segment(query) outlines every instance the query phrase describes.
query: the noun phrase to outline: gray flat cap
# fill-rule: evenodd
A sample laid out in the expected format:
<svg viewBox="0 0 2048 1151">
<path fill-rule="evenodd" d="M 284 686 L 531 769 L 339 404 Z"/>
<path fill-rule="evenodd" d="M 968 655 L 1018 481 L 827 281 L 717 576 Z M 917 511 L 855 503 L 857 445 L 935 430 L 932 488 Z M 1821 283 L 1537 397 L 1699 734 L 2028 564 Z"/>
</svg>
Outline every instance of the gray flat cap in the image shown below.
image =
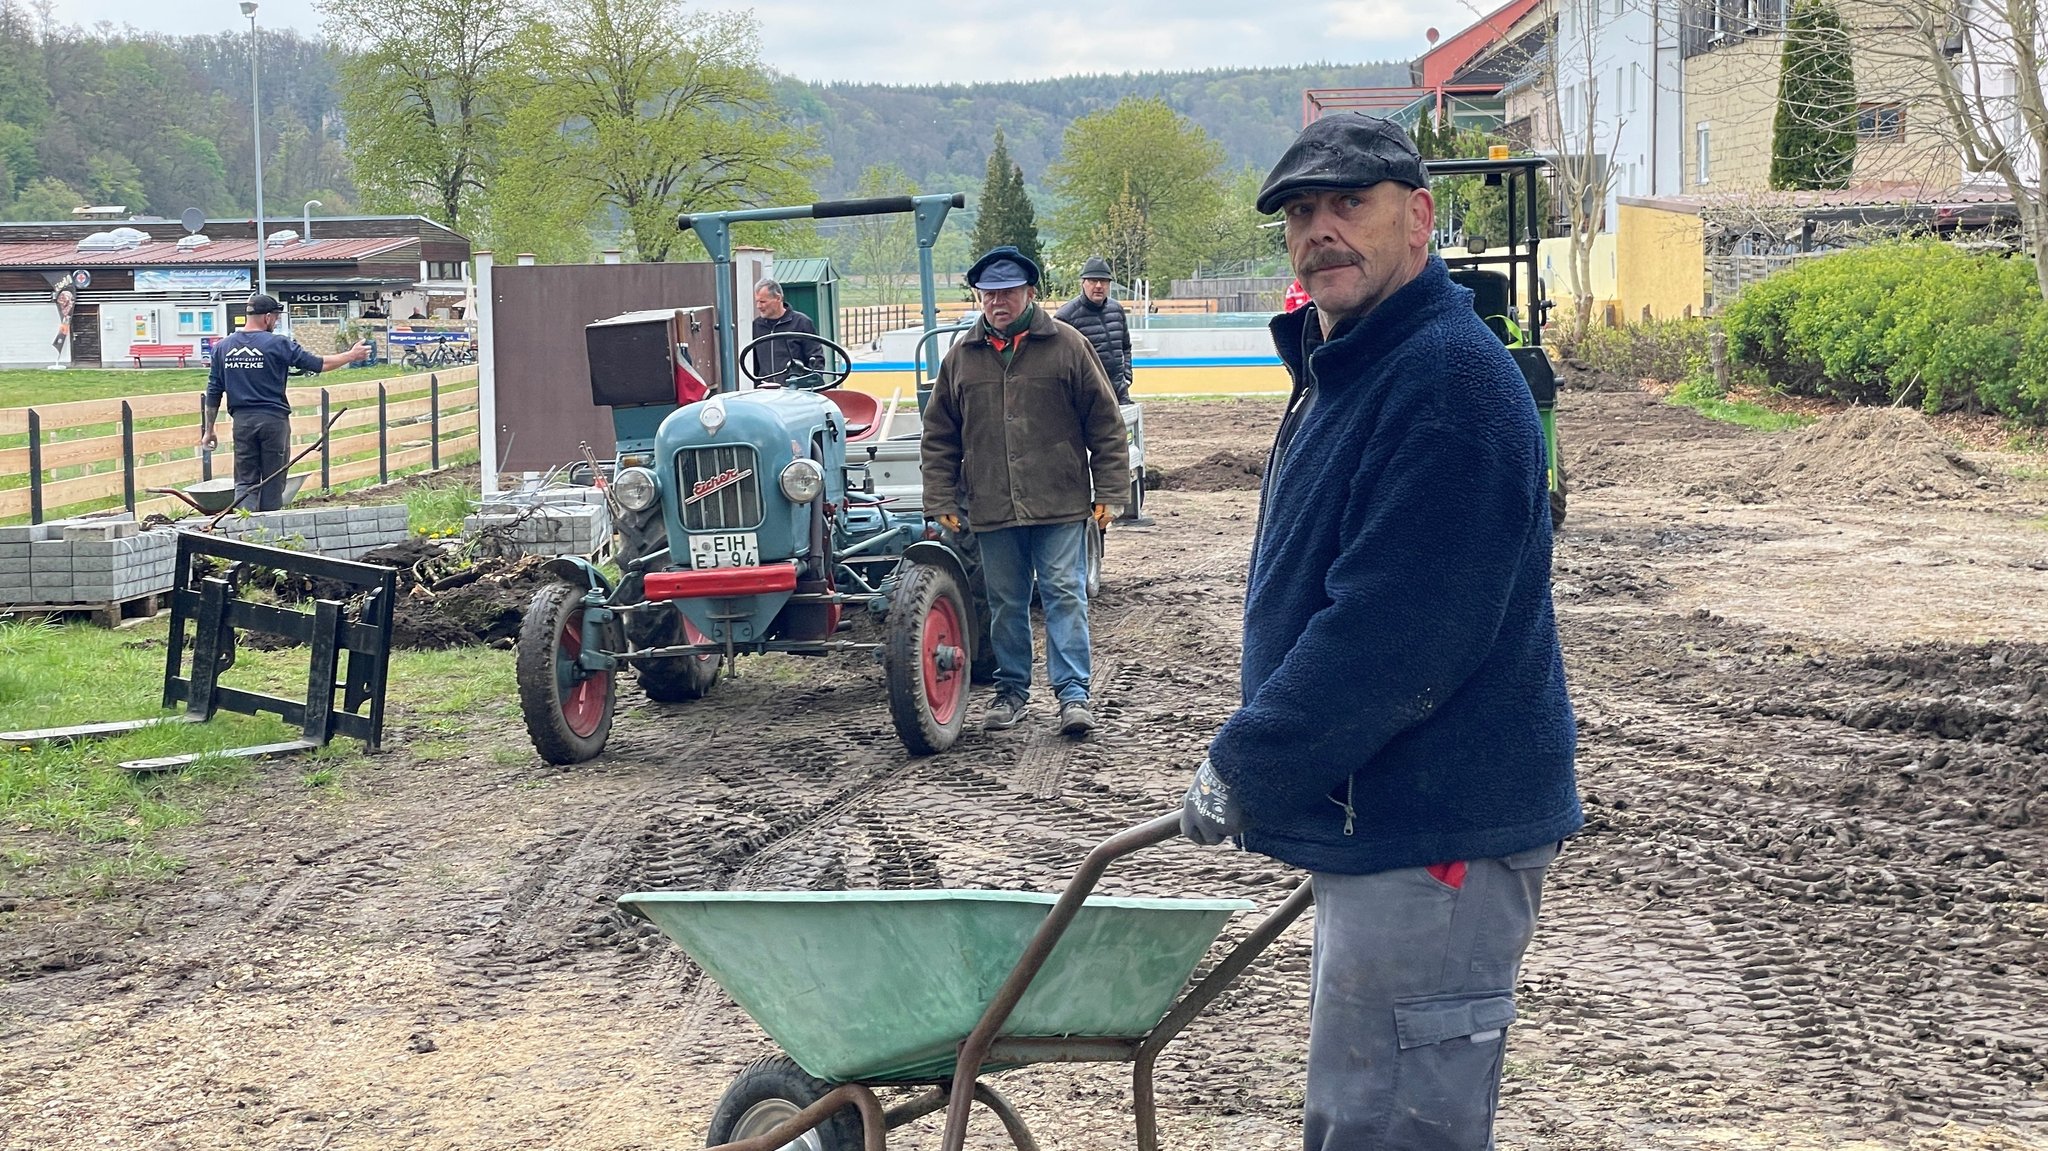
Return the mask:
<svg viewBox="0 0 2048 1151">
<path fill-rule="evenodd" d="M 1283 200 L 1297 192 L 1367 187 L 1390 179 L 1419 189 L 1429 186 L 1421 155 L 1407 132 L 1393 121 L 1357 112 L 1338 112 L 1321 117 L 1304 128 L 1271 169 L 1256 201 L 1256 211 L 1267 215 L 1277 210 Z"/>
</svg>

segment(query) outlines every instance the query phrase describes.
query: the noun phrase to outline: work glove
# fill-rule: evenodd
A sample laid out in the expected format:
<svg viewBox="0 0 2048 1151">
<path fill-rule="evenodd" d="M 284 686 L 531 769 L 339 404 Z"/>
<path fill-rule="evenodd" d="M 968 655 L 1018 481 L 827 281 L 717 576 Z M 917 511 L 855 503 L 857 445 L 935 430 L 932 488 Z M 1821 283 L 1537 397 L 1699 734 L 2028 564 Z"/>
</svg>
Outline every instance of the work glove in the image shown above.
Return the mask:
<svg viewBox="0 0 2048 1151">
<path fill-rule="evenodd" d="M 1113 517 L 1110 507 L 1103 503 L 1095 503 L 1092 508 L 1092 517 L 1094 521 L 1100 528 L 1107 530 Z"/>
<path fill-rule="evenodd" d="M 957 535 L 963 532 L 963 523 L 960 516 L 952 514 L 943 514 L 937 517 L 938 522 Z"/>
<path fill-rule="evenodd" d="M 1212 847 L 1243 831 L 1242 815 L 1230 796 L 1226 785 L 1208 760 L 1204 758 L 1184 799 L 1181 821 L 1182 835 L 1198 844 Z"/>
</svg>

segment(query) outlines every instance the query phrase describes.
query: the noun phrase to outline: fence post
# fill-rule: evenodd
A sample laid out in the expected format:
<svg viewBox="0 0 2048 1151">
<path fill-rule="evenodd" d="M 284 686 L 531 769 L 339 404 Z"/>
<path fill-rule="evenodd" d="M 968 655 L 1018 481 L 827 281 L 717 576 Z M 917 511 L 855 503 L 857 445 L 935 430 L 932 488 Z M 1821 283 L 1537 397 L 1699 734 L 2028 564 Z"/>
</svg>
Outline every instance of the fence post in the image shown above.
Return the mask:
<svg viewBox="0 0 2048 1151">
<path fill-rule="evenodd" d="M 440 418 L 438 374 L 430 374 L 430 470 L 440 469 Z"/>
<path fill-rule="evenodd" d="M 43 523 L 42 465 L 40 439 L 40 414 L 32 408 L 27 412 L 28 426 L 28 474 L 30 493 L 30 516 L 32 525 Z"/>
<path fill-rule="evenodd" d="M 378 384 L 378 439 L 379 485 L 389 483 L 388 464 L 388 426 L 386 421 L 387 389 L 383 383 Z"/>
<path fill-rule="evenodd" d="M 134 450 L 134 422 L 132 408 L 128 401 L 123 400 L 121 406 L 121 425 L 123 446 L 124 506 L 131 515 L 136 511 L 136 464 Z"/>
<path fill-rule="evenodd" d="M 327 389 L 321 388 L 319 402 L 320 418 L 323 429 L 327 429 L 320 443 L 320 463 L 321 485 L 323 491 L 330 489 L 331 435 L 330 397 Z"/>
<path fill-rule="evenodd" d="M 198 452 L 201 471 L 201 480 L 205 481 L 213 479 L 212 458 L 212 451 L 202 448 Z M 206 427 L 205 415 L 206 411 L 206 402 L 205 395 L 202 391 L 199 402 L 202 430 Z"/>
</svg>

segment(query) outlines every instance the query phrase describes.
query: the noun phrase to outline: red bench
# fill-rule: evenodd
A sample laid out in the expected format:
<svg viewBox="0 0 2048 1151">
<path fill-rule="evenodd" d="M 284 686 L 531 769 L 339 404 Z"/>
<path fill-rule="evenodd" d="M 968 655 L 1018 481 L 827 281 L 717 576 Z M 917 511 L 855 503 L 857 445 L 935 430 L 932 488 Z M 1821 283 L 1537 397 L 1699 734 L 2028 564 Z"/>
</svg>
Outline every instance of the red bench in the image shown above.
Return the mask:
<svg viewBox="0 0 2048 1151">
<path fill-rule="evenodd" d="M 141 368 L 144 358 L 164 359 L 175 358 L 179 367 L 184 367 L 188 358 L 194 354 L 194 349 L 187 345 L 135 344 L 129 347 L 128 354 L 135 362 L 135 366 Z"/>
</svg>

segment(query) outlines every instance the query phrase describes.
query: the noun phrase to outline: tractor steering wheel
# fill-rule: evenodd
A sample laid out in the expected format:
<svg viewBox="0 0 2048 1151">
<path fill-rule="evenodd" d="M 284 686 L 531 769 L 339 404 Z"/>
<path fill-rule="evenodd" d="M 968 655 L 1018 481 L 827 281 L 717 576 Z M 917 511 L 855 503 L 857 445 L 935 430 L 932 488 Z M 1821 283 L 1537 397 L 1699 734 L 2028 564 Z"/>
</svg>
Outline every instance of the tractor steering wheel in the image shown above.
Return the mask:
<svg viewBox="0 0 2048 1151">
<path fill-rule="evenodd" d="M 851 356 L 843 347 L 815 333 L 793 332 L 773 332 L 752 341 L 740 350 L 737 359 L 738 371 L 758 387 L 778 388 L 787 387 L 810 391 L 823 391 L 840 386 L 851 374 Z M 790 341 L 798 346 L 787 350 L 781 368 L 771 374 L 759 371 L 759 350 L 775 341 Z M 811 344 L 819 345 L 826 353 L 826 369 L 811 368 L 804 360 Z"/>
</svg>

